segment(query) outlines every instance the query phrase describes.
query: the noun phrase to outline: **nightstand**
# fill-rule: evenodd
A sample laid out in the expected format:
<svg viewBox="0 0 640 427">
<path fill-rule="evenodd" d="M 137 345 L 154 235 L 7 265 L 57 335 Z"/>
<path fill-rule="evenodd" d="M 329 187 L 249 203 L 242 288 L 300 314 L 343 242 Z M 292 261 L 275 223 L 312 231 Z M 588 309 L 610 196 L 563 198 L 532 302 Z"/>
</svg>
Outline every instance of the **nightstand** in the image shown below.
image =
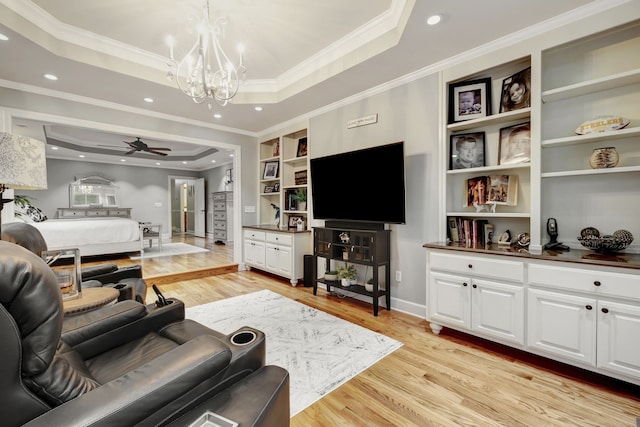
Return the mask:
<svg viewBox="0 0 640 427">
<path fill-rule="evenodd" d="M 153 239 L 157 240 L 157 245 L 159 250 L 163 249 L 162 248 L 162 224 L 146 223 L 142 223 L 140 226 L 140 236 L 141 252 L 144 252 L 145 246 L 145 241 L 149 241 L 149 249 L 153 248 Z"/>
</svg>

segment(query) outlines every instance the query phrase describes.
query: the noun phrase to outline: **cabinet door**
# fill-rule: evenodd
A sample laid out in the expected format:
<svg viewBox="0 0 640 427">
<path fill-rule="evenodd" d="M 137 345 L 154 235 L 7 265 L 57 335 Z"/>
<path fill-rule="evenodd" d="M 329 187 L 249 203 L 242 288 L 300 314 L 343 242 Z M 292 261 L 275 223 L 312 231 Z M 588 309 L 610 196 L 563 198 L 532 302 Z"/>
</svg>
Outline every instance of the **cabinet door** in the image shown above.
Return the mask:
<svg viewBox="0 0 640 427">
<path fill-rule="evenodd" d="M 259 267 L 265 267 L 265 246 L 263 242 L 259 242 L 249 239 L 244 239 L 244 245 L 245 263 Z"/>
<path fill-rule="evenodd" d="M 472 308 L 472 329 L 484 334 L 519 344 L 524 344 L 524 291 L 523 287 L 496 282 L 473 279 L 471 292 Z"/>
<path fill-rule="evenodd" d="M 598 301 L 598 346 L 597 353 L 598 367 L 635 378 L 640 380 L 640 347 L 637 340 L 640 336 L 640 307 L 627 304 L 616 303 L 607 301 Z"/>
<path fill-rule="evenodd" d="M 442 322 L 444 324 L 455 326 L 466 329 L 470 329 L 470 286 L 471 280 L 468 278 L 435 272 L 431 272 L 429 278 L 429 320 L 436 323 Z"/>
<path fill-rule="evenodd" d="M 563 358 L 596 366 L 596 336 L 597 304 L 595 299 L 533 289 L 529 289 L 528 294 L 528 339 L 527 344 L 529 348 L 559 356 Z"/>
<path fill-rule="evenodd" d="M 291 278 L 292 270 L 292 263 L 291 248 L 286 246 L 279 246 L 267 244 L 265 251 L 265 264 L 267 268 L 278 274 L 284 275 Z"/>
</svg>

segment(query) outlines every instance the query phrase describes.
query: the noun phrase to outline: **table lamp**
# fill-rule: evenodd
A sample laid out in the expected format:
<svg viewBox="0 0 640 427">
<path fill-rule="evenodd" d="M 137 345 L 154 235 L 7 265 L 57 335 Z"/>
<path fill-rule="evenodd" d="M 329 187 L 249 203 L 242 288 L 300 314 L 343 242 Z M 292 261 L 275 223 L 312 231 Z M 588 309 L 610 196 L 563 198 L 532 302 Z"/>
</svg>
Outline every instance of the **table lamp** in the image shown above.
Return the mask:
<svg viewBox="0 0 640 427">
<path fill-rule="evenodd" d="M 0 213 L 1 213 L 5 203 L 11 202 L 13 199 L 4 199 L 1 194 L 8 189 L 35 190 L 47 189 L 46 157 L 45 148 L 45 143 L 31 138 L 3 132 L 0 132 Z M 1 218 L 0 220 L 0 234 L 1 232 Z"/>
</svg>

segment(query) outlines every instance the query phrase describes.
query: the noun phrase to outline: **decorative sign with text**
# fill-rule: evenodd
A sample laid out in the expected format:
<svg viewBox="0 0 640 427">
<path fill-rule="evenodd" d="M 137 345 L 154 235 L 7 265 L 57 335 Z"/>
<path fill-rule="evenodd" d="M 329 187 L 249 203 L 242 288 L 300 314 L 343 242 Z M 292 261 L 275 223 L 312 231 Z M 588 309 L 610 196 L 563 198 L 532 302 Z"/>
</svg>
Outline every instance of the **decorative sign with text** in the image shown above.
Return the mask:
<svg viewBox="0 0 640 427">
<path fill-rule="evenodd" d="M 355 119 L 349 120 L 347 123 L 347 128 L 349 129 L 353 128 L 367 125 L 377 123 L 378 119 L 378 113 Z"/>
</svg>

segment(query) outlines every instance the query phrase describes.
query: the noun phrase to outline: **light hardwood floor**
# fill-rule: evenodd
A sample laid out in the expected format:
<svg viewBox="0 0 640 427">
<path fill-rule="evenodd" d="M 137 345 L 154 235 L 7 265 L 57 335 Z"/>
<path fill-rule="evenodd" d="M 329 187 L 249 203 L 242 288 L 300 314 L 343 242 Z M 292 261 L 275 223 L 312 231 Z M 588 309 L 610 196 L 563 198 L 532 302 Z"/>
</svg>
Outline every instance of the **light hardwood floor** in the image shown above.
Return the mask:
<svg viewBox="0 0 640 427">
<path fill-rule="evenodd" d="M 291 426 L 594 426 L 635 426 L 640 414 L 640 387 L 593 374 L 446 329 L 440 336 L 433 335 L 426 320 L 395 311 L 381 310 L 378 318 L 371 315 L 371 305 L 350 299 L 331 296 L 321 289 L 315 297 L 311 288 L 293 287 L 286 280 L 260 272 L 244 271 L 164 284 L 160 286 L 165 296 L 180 298 L 188 307 L 260 290 L 267 289 L 393 338 L 404 343 L 401 348 L 306 409 L 291 420 Z M 222 265 L 229 263 L 232 246 L 220 247 L 216 245 L 212 254 L 199 258 L 191 254 L 184 259 L 158 258 L 152 263 L 144 260 L 143 271 L 171 273 L 189 268 L 203 268 L 209 264 Z M 175 238 L 199 246 L 210 245 L 206 239 Z M 155 301 L 154 292 L 149 292 L 147 301 Z M 115 260 L 126 265 L 128 260 Z"/>
</svg>

